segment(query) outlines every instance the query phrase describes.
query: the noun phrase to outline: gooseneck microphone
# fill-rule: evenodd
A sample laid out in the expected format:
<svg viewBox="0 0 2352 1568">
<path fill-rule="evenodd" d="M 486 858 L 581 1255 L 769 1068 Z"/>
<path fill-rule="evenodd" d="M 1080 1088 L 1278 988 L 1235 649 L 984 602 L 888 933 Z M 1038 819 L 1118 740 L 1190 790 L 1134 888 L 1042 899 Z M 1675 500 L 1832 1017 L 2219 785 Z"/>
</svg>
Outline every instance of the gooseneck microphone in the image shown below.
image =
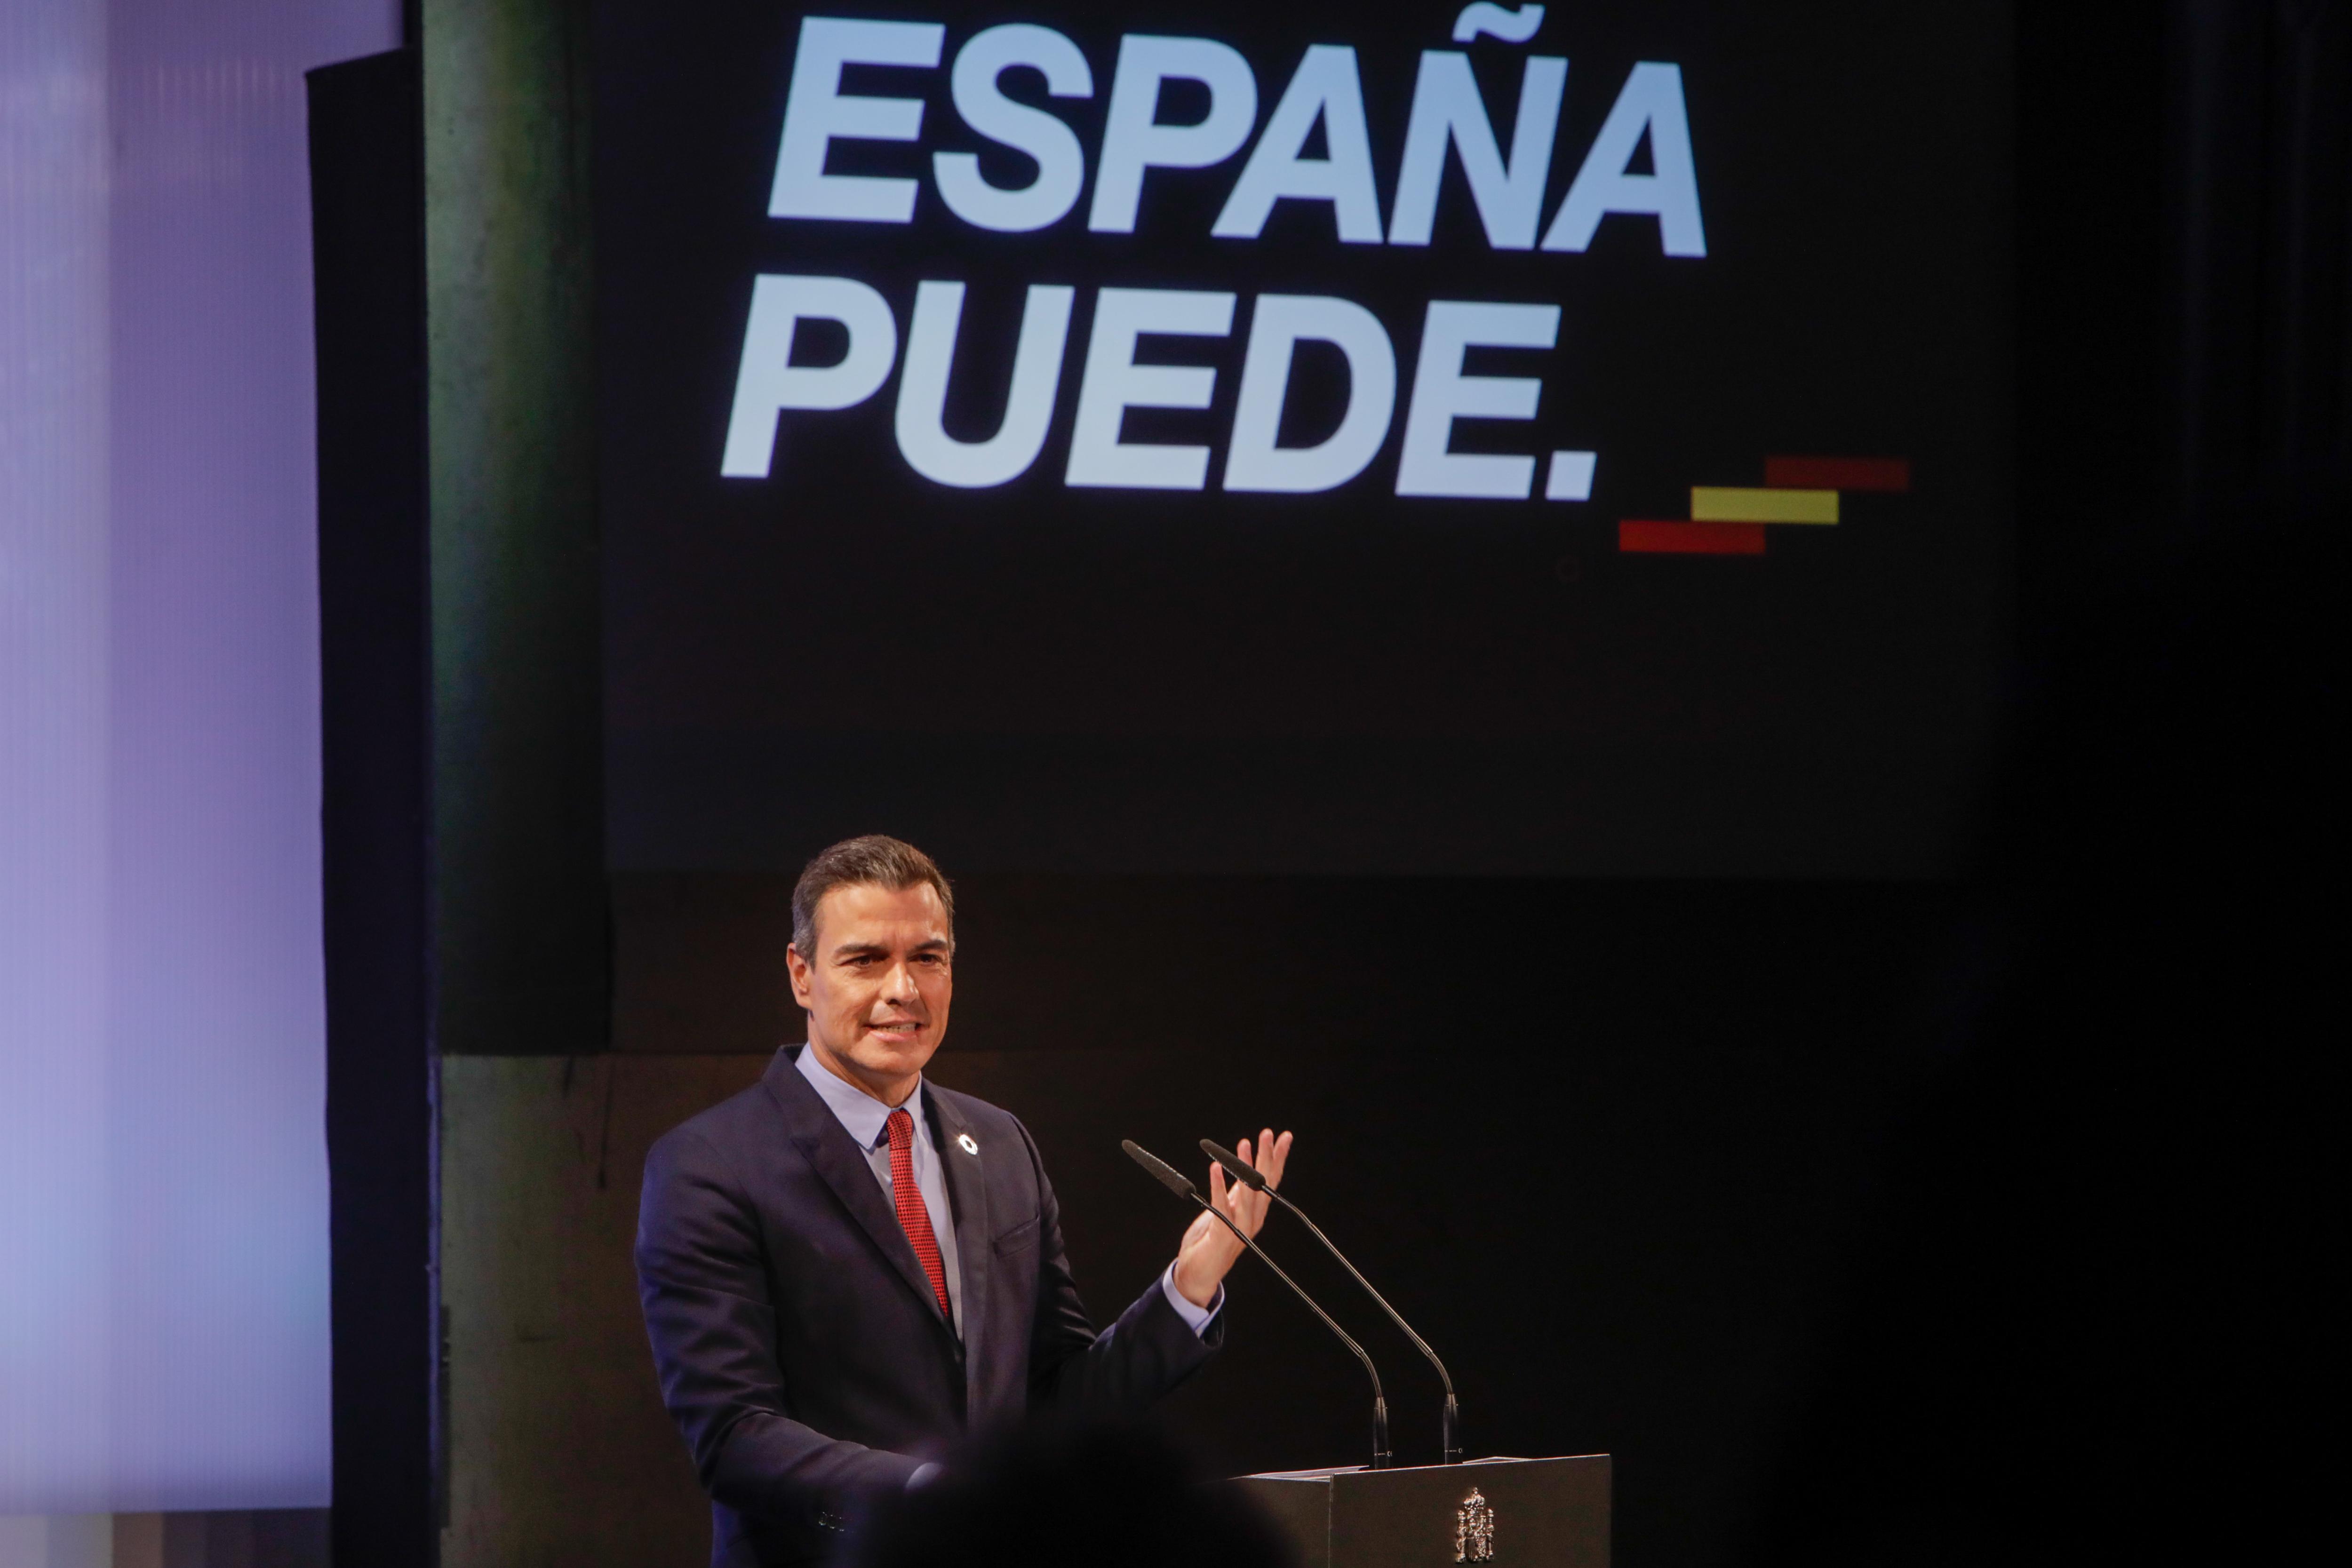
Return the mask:
<svg viewBox="0 0 2352 1568">
<path fill-rule="evenodd" d="M 1389 1469 L 1392 1463 L 1387 1408 L 1377 1371 L 1365 1350 L 1332 1320 L 1296 1281 L 1225 1215 L 1200 1195 L 1196 1186 L 1183 1175 L 1130 1140 L 1122 1140 L 1121 1146 L 1130 1158 L 1171 1191 L 1192 1202 L 1226 1227 L 1283 1281 L 1347 1347 L 1362 1364 L 1370 1380 L 1374 1396 L 1374 1443 L 1370 1469 Z"/>
<path fill-rule="evenodd" d="M 1445 1390 L 1442 1426 L 1443 1463 L 1450 1465 L 1462 1463 L 1458 1406 L 1449 1375 L 1436 1354 L 1349 1261 L 1303 1210 L 1268 1184 L 1262 1174 L 1228 1149 L 1204 1137 L 1198 1146 L 1236 1181 L 1274 1199 L 1296 1216 L 1437 1370 Z"/>
</svg>

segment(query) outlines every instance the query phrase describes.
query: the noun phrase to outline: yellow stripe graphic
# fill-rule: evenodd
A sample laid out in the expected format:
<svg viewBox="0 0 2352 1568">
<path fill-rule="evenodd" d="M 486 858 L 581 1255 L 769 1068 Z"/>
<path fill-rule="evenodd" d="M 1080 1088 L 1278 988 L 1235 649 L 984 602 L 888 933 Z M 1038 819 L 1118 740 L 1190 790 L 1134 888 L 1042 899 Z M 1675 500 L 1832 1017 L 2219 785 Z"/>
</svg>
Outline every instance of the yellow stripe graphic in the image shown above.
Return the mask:
<svg viewBox="0 0 2352 1568">
<path fill-rule="evenodd" d="M 1785 488 L 1693 486 L 1691 493 L 1691 517 L 1693 521 L 1797 524 L 1835 524 L 1838 520 L 1838 490 Z"/>
</svg>

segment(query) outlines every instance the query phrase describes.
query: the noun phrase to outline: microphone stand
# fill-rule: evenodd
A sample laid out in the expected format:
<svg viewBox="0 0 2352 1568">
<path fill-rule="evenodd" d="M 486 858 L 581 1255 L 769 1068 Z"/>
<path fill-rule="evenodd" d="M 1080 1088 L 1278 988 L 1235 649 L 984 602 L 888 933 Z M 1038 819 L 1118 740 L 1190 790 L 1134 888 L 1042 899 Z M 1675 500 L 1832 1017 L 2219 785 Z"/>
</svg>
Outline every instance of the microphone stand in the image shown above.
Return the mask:
<svg viewBox="0 0 2352 1568">
<path fill-rule="evenodd" d="M 1272 1270 L 1347 1347 L 1361 1364 L 1371 1382 L 1374 1397 L 1374 1441 L 1370 1469 L 1391 1469 L 1393 1459 L 1390 1440 L 1388 1412 L 1377 1371 L 1367 1353 L 1318 1306 L 1310 1296 L 1245 1233 L 1226 1216 L 1201 1196 L 1192 1181 L 1130 1140 L 1122 1140 L 1121 1148 L 1152 1176 L 1179 1196 L 1187 1198 L 1224 1225 L 1252 1252 Z"/>
<path fill-rule="evenodd" d="M 1443 1463 L 1452 1465 L 1462 1463 L 1458 1405 L 1449 1375 L 1436 1354 L 1349 1260 L 1303 1210 L 1266 1183 L 1263 1174 L 1224 1147 L 1203 1137 L 1198 1146 L 1236 1180 L 1268 1197 L 1293 1213 L 1432 1364 L 1442 1380 L 1445 1394 L 1442 1420 Z"/>
</svg>

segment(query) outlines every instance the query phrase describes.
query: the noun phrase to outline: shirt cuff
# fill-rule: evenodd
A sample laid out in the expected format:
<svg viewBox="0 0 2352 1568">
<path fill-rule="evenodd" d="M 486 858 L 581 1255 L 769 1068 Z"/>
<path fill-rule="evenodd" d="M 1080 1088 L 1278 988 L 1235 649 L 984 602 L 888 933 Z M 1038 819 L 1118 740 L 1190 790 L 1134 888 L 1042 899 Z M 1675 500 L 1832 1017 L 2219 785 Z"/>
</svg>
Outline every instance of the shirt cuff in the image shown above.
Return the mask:
<svg viewBox="0 0 2352 1568">
<path fill-rule="evenodd" d="M 1205 1309 L 1194 1304 L 1179 1291 L 1173 1282 L 1174 1264 L 1172 1260 L 1160 1279 L 1160 1288 L 1169 1303 L 1196 1336 L 1203 1335 L 1208 1326 L 1222 1307 L 1224 1292 L 1221 1283 L 1211 1303 Z"/>
</svg>

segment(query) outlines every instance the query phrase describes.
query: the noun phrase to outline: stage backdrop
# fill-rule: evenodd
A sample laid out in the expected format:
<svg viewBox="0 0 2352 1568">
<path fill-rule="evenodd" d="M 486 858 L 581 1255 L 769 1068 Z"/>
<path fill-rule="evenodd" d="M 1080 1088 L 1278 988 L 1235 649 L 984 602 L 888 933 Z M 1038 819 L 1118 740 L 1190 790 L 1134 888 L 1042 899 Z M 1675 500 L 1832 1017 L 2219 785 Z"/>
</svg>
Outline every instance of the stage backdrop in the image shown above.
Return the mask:
<svg viewBox="0 0 2352 1568">
<path fill-rule="evenodd" d="M 1162 1266 L 1183 1215 L 1117 1155 L 1123 1134 L 1170 1153 L 1270 1120 L 1299 1129 L 1298 1192 L 1454 1361 L 1477 1452 L 1617 1451 L 1623 1562 L 1734 1562 L 1908 1063 L 1888 1051 L 1948 918 L 1948 872 L 1984 754 L 2008 609 L 2011 88 L 2007 7 L 1607 4 L 1567 8 L 862 4 L 856 12 L 600 0 L 590 41 L 552 0 L 427 0 L 438 772 L 450 1504 L 444 1562 L 697 1562 L 704 1507 L 656 1396 L 627 1261 L 644 1145 L 800 1037 L 781 973 L 791 880 L 809 852 L 851 831 L 891 831 L 934 851 L 960 883 L 960 1006 L 938 1075 L 1021 1114 L 1046 1152 L 1089 1301 L 1111 1312 Z M 1234 1351 L 1168 1412 L 1210 1467 L 1235 1470 L 1355 1458 L 1365 1423 L 1355 1368 L 1261 1271 L 1235 1276 Z M 1397 1390 L 1400 1453 L 1433 1457 L 1434 1379 L 1293 1236 L 1282 1252 L 1366 1341 Z M 610 975 L 568 943 L 595 913 L 562 868 L 610 879 Z"/>
<path fill-rule="evenodd" d="M 1352 5 L 902 3 L 856 7 L 604 5 L 595 47 L 600 466 L 605 555 L 609 850 L 616 868 L 788 869 L 829 839 L 887 823 L 966 871 L 1917 875 L 1947 871 L 1982 754 L 2006 612 L 2009 74 L 2006 12 L 1971 4 Z"/>
</svg>

